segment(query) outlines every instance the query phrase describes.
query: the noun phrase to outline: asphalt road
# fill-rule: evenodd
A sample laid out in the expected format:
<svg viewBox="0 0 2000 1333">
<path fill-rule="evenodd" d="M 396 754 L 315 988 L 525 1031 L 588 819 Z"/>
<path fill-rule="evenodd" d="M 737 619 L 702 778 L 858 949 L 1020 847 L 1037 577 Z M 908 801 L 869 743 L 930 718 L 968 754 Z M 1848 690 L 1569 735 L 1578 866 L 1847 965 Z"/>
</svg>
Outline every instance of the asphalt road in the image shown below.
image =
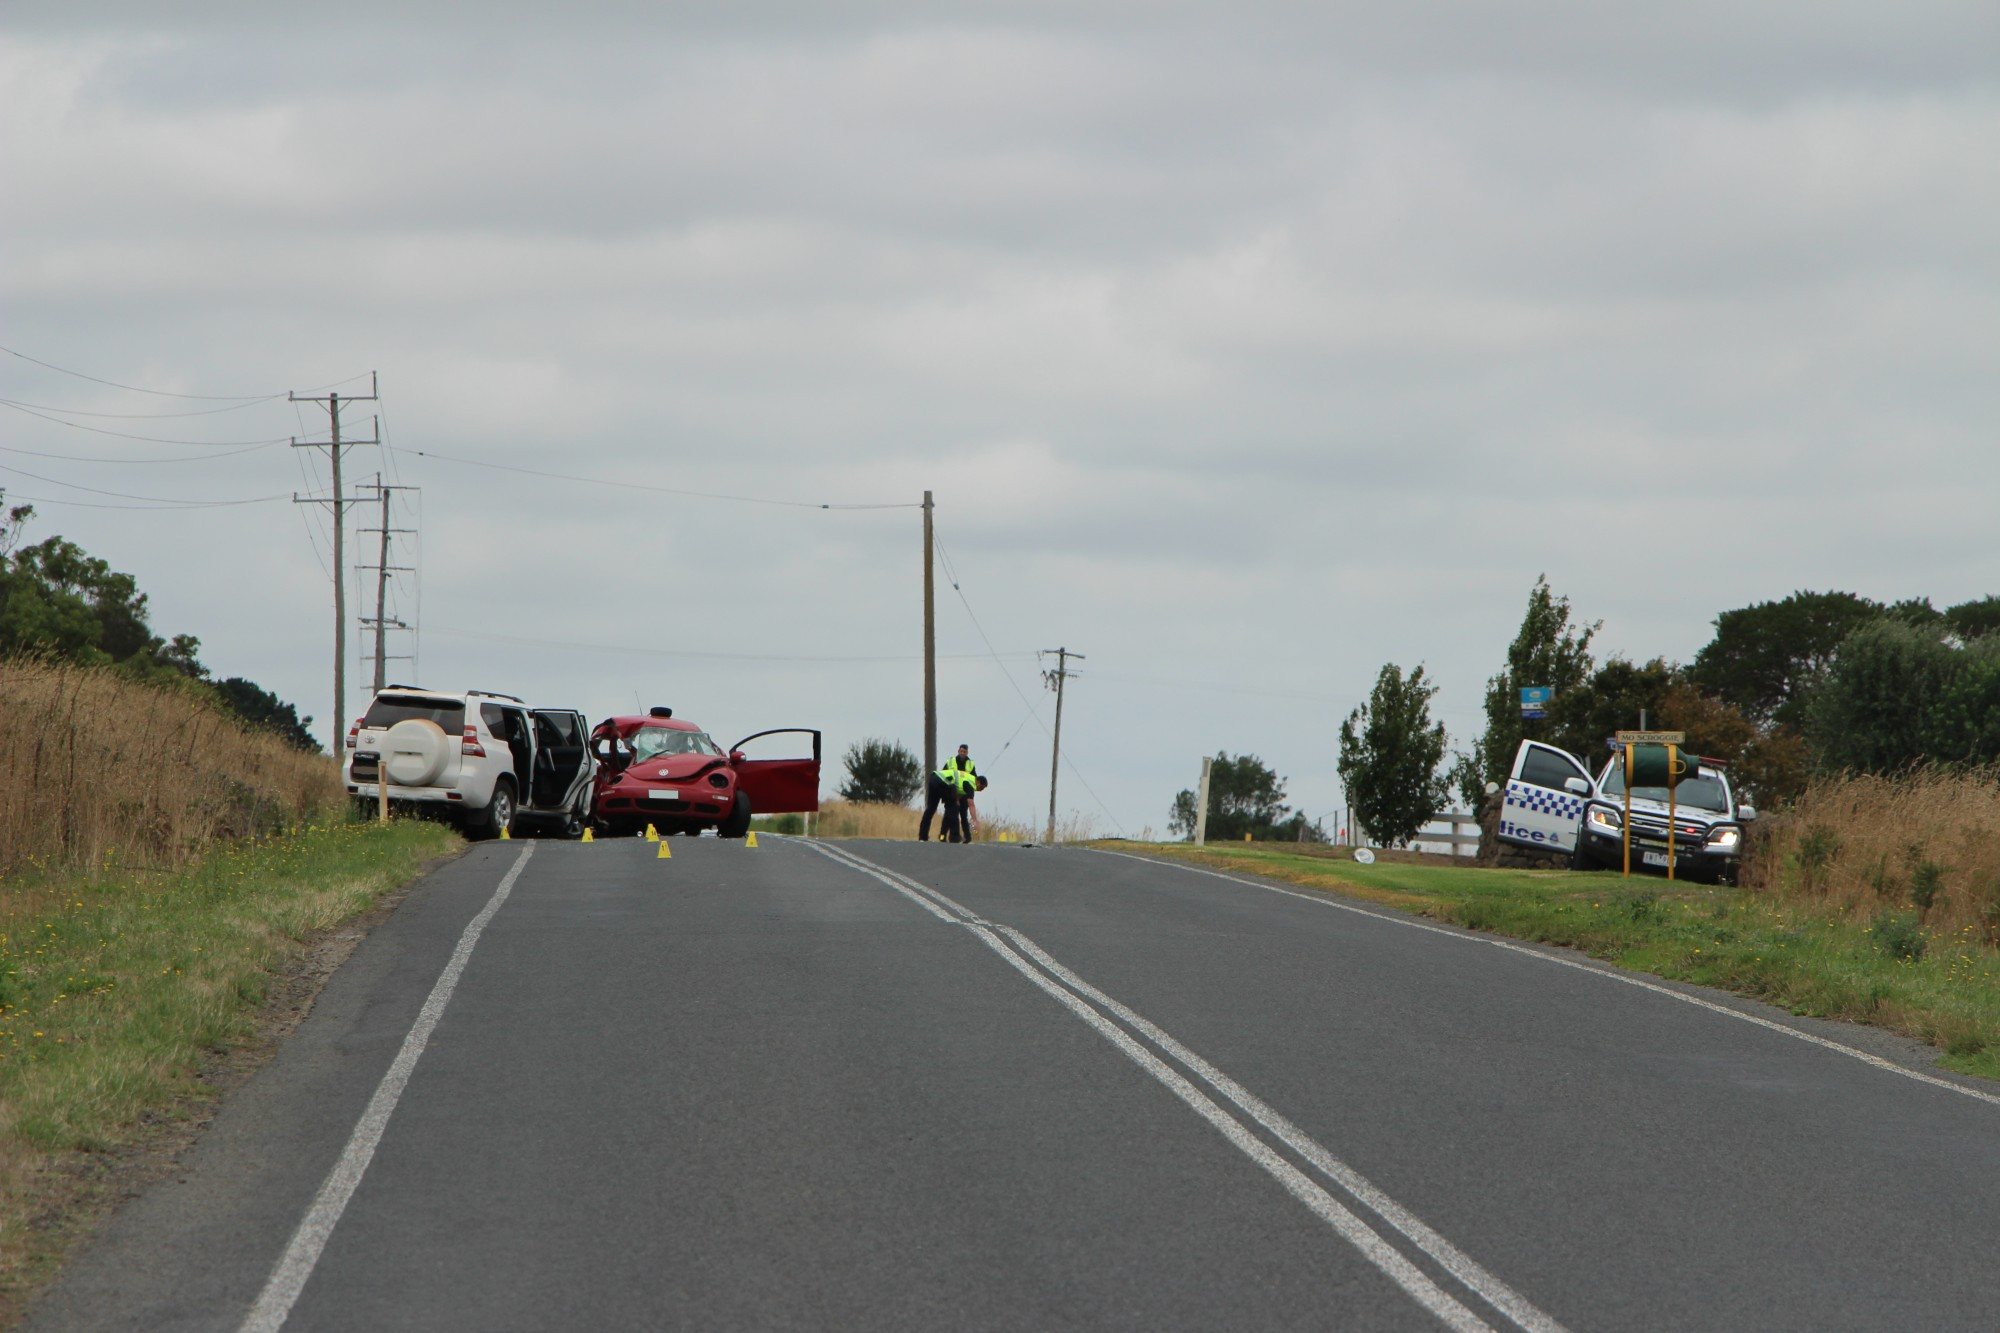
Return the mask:
<svg viewBox="0 0 2000 1333">
<path fill-rule="evenodd" d="M 665 862 L 644 842 L 484 844 L 426 880 L 362 945 L 271 1065 L 230 1101 L 178 1175 L 125 1208 L 30 1320 L 33 1330 L 751 1328 L 1992 1329 L 2000 1317 L 2000 1096 L 1908 1075 L 1920 1062 L 1898 1044 L 1691 990 L 1633 984 L 1597 967 L 1367 908 L 1102 852 L 1001 846 L 765 839 L 762 846 L 676 838 Z"/>
</svg>

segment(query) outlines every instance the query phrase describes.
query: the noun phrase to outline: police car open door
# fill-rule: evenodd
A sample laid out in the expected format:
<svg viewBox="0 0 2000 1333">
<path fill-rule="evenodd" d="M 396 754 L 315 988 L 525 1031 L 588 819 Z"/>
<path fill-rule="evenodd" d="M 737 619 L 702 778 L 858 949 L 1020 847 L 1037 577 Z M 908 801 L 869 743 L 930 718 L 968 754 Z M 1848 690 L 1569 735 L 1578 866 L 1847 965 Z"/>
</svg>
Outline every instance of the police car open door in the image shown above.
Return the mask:
<svg viewBox="0 0 2000 1333">
<path fill-rule="evenodd" d="M 1519 747 L 1505 790 L 1498 832 L 1501 841 L 1569 853 L 1574 849 L 1584 806 L 1594 787 L 1581 761 L 1563 749 L 1526 739 Z"/>
</svg>

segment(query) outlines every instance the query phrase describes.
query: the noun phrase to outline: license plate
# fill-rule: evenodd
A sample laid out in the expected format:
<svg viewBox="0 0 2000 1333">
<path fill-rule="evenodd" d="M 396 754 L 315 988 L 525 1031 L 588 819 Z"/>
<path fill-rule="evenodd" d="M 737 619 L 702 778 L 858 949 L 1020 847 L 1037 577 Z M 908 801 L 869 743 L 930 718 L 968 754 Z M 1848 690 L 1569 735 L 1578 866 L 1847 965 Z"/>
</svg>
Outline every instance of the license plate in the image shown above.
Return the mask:
<svg viewBox="0 0 2000 1333">
<path fill-rule="evenodd" d="M 648 792 L 648 798 L 668 801 L 676 801 L 681 799 L 681 793 L 673 789 L 653 789 Z"/>
<path fill-rule="evenodd" d="M 1670 861 L 1666 852 L 1645 851 L 1642 855 L 1642 864 L 1666 867 Z"/>
</svg>

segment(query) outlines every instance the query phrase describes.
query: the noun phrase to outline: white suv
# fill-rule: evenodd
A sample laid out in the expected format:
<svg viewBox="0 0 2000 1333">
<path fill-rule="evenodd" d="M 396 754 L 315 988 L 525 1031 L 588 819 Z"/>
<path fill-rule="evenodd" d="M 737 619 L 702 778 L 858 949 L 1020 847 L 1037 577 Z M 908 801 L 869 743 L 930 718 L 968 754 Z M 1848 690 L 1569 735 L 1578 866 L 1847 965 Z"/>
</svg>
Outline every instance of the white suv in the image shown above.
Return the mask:
<svg viewBox="0 0 2000 1333">
<path fill-rule="evenodd" d="M 404 810 L 446 816 L 473 838 L 493 838 L 506 829 L 530 826 L 577 838 L 588 824 L 595 766 L 587 748 L 587 730 L 581 713 L 565 709 L 532 709 L 515 696 L 479 691 L 442 693 L 401 685 L 386 688 L 353 725 L 346 739 L 348 793 L 371 808 L 381 799 L 378 784 L 386 766 L 389 803 Z"/>
</svg>

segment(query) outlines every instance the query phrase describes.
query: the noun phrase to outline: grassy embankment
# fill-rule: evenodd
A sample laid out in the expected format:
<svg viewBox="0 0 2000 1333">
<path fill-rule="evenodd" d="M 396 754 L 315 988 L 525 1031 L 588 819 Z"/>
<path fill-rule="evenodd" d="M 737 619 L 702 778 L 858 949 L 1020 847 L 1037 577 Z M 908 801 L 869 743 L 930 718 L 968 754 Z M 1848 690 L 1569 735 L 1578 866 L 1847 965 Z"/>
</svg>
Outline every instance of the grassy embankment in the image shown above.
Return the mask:
<svg viewBox="0 0 2000 1333">
<path fill-rule="evenodd" d="M 457 840 L 440 826 L 402 823 L 381 827 L 345 823 L 343 794 L 332 762 L 242 727 L 188 694 L 136 686 L 110 673 L 44 663 L 0 661 L 0 1325 L 7 1324 L 106 1203 L 106 1164 L 202 1108 L 204 1066 L 256 1036 L 267 987 L 314 934 L 364 910 Z"/>
<path fill-rule="evenodd" d="M 1922 773 L 1901 779 L 1843 778 L 1816 784 L 1792 809 L 1765 821 L 1740 890 L 1607 872 L 1513 871 L 1449 865 L 1440 858 L 1387 855 L 1374 866 L 1359 866 L 1344 850 L 1283 844 L 1231 844 L 1198 850 L 1186 844 L 1111 844 L 1364 898 L 1475 929 L 1566 946 L 1629 969 L 1748 994 L 1798 1013 L 1880 1026 L 1938 1047 L 1945 1068 L 2000 1079 L 2000 790 L 1991 777 Z"/>
</svg>

